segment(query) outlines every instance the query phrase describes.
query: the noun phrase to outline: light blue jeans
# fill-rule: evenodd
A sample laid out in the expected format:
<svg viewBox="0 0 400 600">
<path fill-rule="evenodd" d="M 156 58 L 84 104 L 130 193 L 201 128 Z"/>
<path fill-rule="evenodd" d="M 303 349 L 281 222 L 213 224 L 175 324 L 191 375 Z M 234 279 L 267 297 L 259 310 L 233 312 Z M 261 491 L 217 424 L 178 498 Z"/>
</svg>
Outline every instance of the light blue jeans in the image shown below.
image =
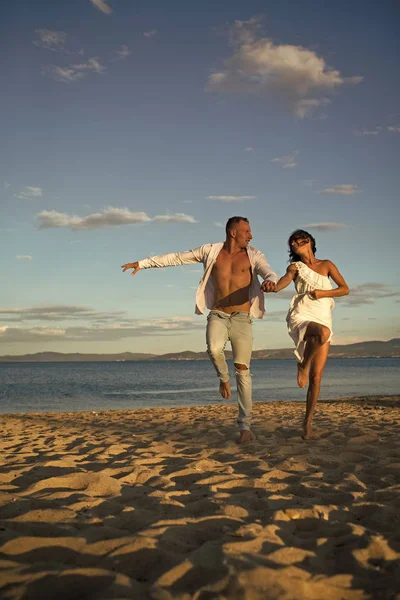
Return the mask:
<svg viewBox="0 0 400 600">
<path fill-rule="evenodd" d="M 252 386 L 250 370 L 250 364 L 252 349 L 252 319 L 249 313 L 240 311 L 229 314 L 216 310 L 211 310 L 207 318 L 206 338 L 208 355 L 216 370 L 221 383 L 229 381 L 229 371 L 224 352 L 227 341 L 231 342 L 234 363 L 247 366 L 246 370 L 235 369 L 237 388 L 238 410 L 239 410 L 237 422 L 240 430 L 250 430 L 252 406 Z"/>
</svg>

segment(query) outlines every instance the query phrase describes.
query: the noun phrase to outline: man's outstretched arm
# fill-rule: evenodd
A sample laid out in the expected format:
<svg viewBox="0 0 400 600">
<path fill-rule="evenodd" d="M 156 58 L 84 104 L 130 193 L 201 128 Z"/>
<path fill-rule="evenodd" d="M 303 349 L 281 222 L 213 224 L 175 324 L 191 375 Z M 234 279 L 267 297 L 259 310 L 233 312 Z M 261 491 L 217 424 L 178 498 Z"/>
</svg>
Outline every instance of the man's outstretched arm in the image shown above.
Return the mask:
<svg viewBox="0 0 400 600">
<path fill-rule="evenodd" d="M 131 274 L 132 276 L 136 274 L 139 269 L 140 271 L 139 263 L 137 260 L 136 262 L 128 263 L 125 264 L 121 266 L 124 272 L 129 269 L 133 269 L 133 271 Z"/>
<path fill-rule="evenodd" d="M 133 269 L 131 275 L 135 275 L 140 269 L 159 268 L 174 266 L 178 266 L 184 264 L 190 264 L 198 262 L 203 262 L 205 257 L 204 246 L 192 250 L 155 256 L 146 258 L 142 260 L 129 263 L 122 265 L 123 272 L 129 269 Z"/>
</svg>

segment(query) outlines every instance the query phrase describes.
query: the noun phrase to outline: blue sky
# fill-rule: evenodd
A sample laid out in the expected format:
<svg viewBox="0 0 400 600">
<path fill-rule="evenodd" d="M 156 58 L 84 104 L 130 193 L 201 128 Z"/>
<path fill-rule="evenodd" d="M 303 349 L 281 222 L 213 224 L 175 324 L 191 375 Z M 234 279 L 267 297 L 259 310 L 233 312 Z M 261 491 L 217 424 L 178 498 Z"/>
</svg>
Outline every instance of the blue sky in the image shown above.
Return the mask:
<svg viewBox="0 0 400 600">
<path fill-rule="evenodd" d="M 139 272 L 134 278 L 121 272 L 120 265 L 155 254 L 192 248 L 225 238 L 223 226 L 230 216 L 239 214 L 250 218 L 254 246 L 263 251 L 279 276 L 287 269 L 287 238 L 293 229 L 306 226 L 317 240 L 317 256 L 334 261 L 350 285 L 351 295 L 337 301 L 334 313 L 334 344 L 376 339 L 385 340 L 400 336 L 397 252 L 400 121 L 396 23 L 400 14 L 398 2 L 268 2 L 225 0 L 214 2 L 107 0 L 76 0 L 66 3 L 18 0 L 1 8 L 0 28 L 3 50 L 0 169 L 0 267 L 3 284 L 0 305 L 0 355 L 46 351 L 111 353 L 125 351 L 158 353 L 204 349 L 205 318 L 194 315 L 195 290 L 201 274 L 201 265 Z M 267 317 L 254 325 L 254 348 L 292 347 L 284 321 L 292 288 L 277 295 L 267 295 Z"/>
</svg>

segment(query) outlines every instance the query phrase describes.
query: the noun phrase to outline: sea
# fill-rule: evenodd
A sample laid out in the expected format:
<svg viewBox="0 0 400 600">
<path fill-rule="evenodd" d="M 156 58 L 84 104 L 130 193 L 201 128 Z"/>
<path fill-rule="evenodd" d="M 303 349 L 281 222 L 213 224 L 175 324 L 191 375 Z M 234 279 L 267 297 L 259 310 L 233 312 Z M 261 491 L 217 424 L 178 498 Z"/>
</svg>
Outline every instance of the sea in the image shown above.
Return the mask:
<svg viewBox="0 0 400 600">
<path fill-rule="evenodd" d="M 9 414 L 33 412 L 88 411 L 164 407 L 189 406 L 236 402 L 235 381 L 232 377 L 233 394 L 230 401 L 222 400 L 218 392 L 219 381 L 209 360 L 152 361 L 122 362 L 0 363 L 0 414 Z M 400 358 L 337 359 L 329 358 L 324 371 L 320 399 L 378 395 L 400 395 Z M 251 367 L 253 378 L 253 398 L 255 402 L 284 401 L 304 401 L 306 391 L 298 388 L 296 382 L 296 360 L 253 360 Z M 233 369 L 230 363 L 231 374 Z"/>
</svg>

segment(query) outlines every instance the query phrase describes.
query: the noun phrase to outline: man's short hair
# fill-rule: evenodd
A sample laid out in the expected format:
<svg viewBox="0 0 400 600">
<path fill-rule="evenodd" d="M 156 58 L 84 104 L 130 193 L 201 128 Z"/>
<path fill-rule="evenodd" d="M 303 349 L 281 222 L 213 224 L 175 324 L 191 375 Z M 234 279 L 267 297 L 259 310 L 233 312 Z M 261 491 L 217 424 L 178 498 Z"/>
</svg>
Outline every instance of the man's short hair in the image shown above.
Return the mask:
<svg viewBox="0 0 400 600">
<path fill-rule="evenodd" d="M 232 216 L 234 217 L 229 218 L 226 224 L 225 230 L 227 234 L 231 228 L 232 230 L 232 227 L 242 221 L 249 223 L 249 221 L 246 217 L 238 216 Z"/>
</svg>

